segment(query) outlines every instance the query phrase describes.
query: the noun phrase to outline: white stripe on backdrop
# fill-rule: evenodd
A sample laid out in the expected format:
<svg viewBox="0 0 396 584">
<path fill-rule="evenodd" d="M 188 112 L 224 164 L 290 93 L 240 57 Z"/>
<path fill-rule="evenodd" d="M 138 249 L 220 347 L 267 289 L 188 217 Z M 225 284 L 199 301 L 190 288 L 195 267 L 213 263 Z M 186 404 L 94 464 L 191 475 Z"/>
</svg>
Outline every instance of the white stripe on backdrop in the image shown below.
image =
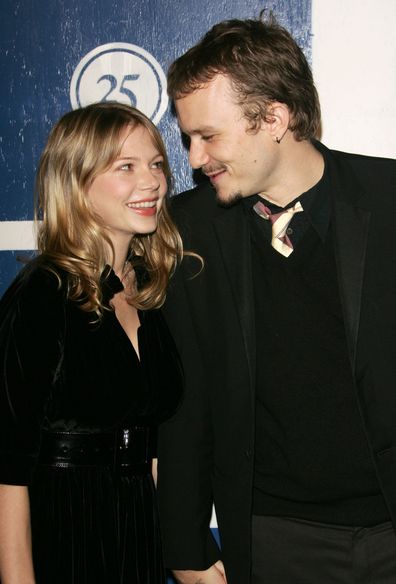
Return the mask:
<svg viewBox="0 0 396 584">
<path fill-rule="evenodd" d="M 17 251 L 20 250 L 28 250 L 35 249 L 36 245 L 36 240 L 35 236 L 34 225 L 32 221 L 2 221 L 0 224 L 0 251 L 13 250 Z"/>
</svg>

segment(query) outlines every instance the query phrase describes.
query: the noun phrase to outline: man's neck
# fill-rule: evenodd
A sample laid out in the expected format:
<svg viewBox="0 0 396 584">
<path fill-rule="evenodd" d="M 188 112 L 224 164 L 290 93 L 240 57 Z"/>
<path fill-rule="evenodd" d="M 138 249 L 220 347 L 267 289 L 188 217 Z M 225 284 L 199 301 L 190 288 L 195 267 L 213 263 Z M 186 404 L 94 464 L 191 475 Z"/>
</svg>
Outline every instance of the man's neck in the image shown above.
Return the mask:
<svg viewBox="0 0 396 584">
<path fill-rule="evenodd" d="M 322 155 L 309 140 L 298 142 L 292 139 L 286 143 L 279 146 L 284 149 L 279 159 L 279 162 L 273 187 L 264 192 L 260 193 L 263 198 L 281 207 L 285 207 L 289 203 L 311 188 L 320 181 L 324 171 L 324 160 Z"/>
</svg>

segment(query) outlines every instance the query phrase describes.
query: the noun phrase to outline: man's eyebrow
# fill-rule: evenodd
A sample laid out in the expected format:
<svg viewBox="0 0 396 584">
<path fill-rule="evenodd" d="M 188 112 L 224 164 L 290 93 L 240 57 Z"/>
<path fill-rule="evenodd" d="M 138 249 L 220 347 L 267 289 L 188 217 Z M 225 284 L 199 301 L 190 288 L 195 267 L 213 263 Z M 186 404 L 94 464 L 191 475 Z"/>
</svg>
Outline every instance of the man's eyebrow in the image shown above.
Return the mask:
<svg viewBox="0 0 396 584">
<path fill-rule="evenodd" d="M 188 136 L 192 136 L 194 135 L 208 133 L 212 133 L 218 131 L 214 126 L 210 126 L 208 125 L 206 126 L 202 126 L 191 130 L 187 132 L 187 131 L 182 128 L 181 129 L 183 133 L 184 134 Z"/>
</svg>

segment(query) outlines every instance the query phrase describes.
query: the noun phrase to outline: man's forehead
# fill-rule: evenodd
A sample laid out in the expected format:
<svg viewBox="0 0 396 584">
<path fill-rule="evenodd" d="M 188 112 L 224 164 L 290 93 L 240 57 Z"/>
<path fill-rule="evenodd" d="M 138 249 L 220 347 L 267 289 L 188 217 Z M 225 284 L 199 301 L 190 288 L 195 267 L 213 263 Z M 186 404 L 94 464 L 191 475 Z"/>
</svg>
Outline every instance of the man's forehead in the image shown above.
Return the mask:
<svg viewBox="0 0 396 584">
<path fill-rule="evenodd" d="M 239 118 L 240 106 L 236 104 L 231 86 L 229 80 L 223 76 L 217 75 L 214 79 L 188 94 L 176 99 L 174 103 L 179 123 L 182 129 L 187 131 L 191 135 L 195 133 L 205 133 L 216 130 L 222 124 L 222 120 L 225 115 L 228 124 L 230 120 L 230 114 L 234 119 Z"/>
<path fill-rule="evenodd" d="M 209 98 L 214 96 L 216 97 L 220 95 L 226 95 L 230 97 L 234 94 L 234 90 L 230 76 L 219 73 L 216 74 L 210 79 L 201 83 L 197 83 L 189 92 L 180 94 L 176 99 L 176 102 L 182 100 L 187 97 L 192 96 L 198 97 L 200 98 L 205 97 Z"/>
<path fill-rule="evenodd" d="M 206 100 L 205 96 L 198 96 L 191 94 L 190 95 L 175 101 L 175 106 L 179 124 L 183 131 L 186 130 L 189 134 L 200 133 L 209 130 L 213 130 L 216 124 L 216 116 L 215 112 L 211 106 L 210 102 Z"/>
<path fill-rule="evenodd" d="M 190 104 L 186 107 L 176 107 L 178 122 L 180 127 L 183 132 L 191 136 L 198 134 L 211 133 L 218 129 L 220 121 L 213 108 L 199 107 L 194 107 L 194 103 L 192 103 L 190 108 Z"/>
</svg>

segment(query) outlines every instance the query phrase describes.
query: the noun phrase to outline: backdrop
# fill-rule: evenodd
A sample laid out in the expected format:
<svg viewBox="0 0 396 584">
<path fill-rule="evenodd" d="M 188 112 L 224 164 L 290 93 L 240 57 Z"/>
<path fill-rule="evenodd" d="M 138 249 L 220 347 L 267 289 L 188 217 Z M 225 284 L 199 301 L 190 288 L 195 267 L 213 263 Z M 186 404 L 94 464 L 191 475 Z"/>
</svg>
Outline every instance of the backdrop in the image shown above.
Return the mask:
<svg viewBox="0 0 396 584">
<path fill-rule="evenodd" d="M 263 6 L 258 0 L 233 0 L 212 2 L 208 0 L 113 0 L 50 0 L 2 0 L 0 11 L 1 67 L 2 94 L 0 116 L 0 180 L 1 190 L 0 215 L 0 296 L 19 268 L 16 256 L 35 246 L 32 232 L 34 172 L 42 149 L 51 126 L 66 111 L 92 101 L 117 100 L 136 105 L 154 120 L 164 136 L 175 178 L 175 192 L 192 186 L 191 172 L 181 143 L 178 128 L 167 104 L 165 74 L 170 63 L 196 41 L 217 21 L 233 17 L 256 17 Z M 271 0 L 265 3 L 292 32 L 311 59 L 311 0 Z"/>
</svg>

